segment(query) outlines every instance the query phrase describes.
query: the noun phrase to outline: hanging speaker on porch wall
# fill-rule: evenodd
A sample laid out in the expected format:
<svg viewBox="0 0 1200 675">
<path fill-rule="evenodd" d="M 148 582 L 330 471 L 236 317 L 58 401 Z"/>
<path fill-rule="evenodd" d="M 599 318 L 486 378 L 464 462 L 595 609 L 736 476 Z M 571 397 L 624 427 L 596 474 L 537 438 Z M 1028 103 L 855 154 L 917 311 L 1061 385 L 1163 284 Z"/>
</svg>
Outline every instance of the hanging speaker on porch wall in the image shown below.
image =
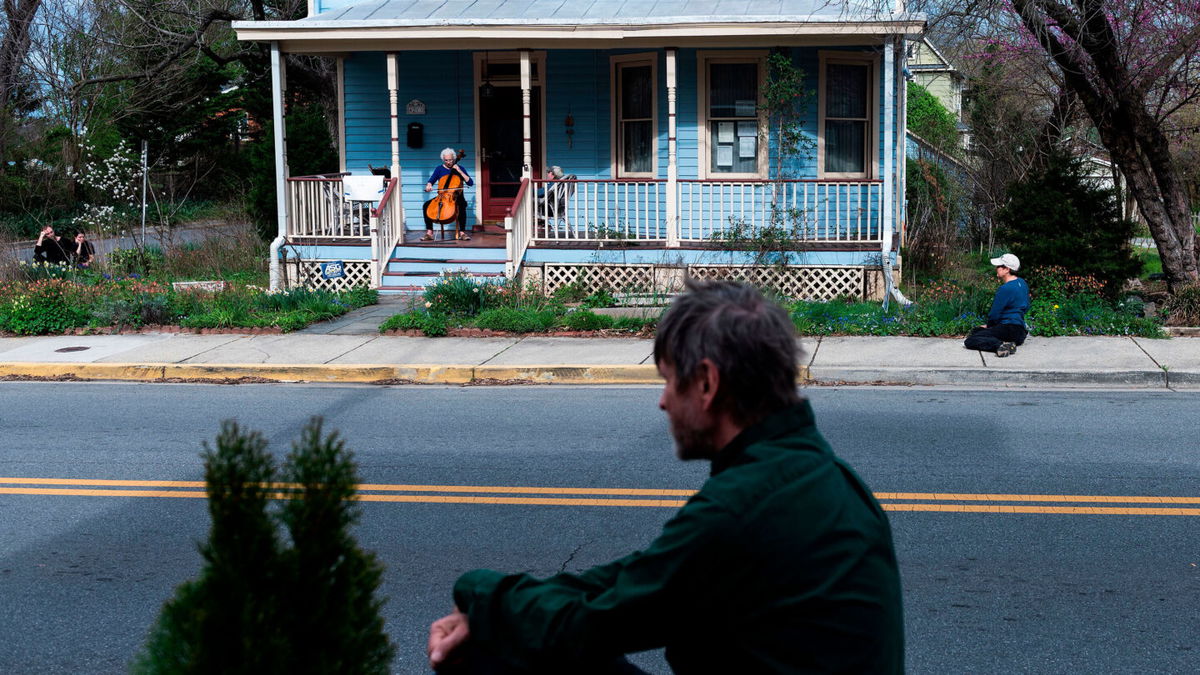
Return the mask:
<svg viewBox="0 0 1200 675">
<path fill-rule="evenodd" d="M 413 122 L 408 124 L 407 131 L 407 147 L 415 149 L 423 148 L 424 144 L 424 131 L 423 124 L 419 122 Z"/>
</svg>

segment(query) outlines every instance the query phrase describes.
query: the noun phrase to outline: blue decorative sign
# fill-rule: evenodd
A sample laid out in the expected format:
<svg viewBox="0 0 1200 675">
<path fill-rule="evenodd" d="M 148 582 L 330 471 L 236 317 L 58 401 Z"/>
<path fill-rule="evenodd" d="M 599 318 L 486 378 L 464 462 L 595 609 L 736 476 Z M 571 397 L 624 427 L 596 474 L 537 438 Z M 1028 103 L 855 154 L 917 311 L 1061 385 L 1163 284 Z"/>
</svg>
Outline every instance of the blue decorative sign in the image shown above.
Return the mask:
<svg viewBox="0 0 1200 675">
<path fill-rule="evenodd" d="M 345 276 L 343 261 L 330 261 L 320 264 L 322 278 L 328 280 L 341 278 Z"/>
</svg>

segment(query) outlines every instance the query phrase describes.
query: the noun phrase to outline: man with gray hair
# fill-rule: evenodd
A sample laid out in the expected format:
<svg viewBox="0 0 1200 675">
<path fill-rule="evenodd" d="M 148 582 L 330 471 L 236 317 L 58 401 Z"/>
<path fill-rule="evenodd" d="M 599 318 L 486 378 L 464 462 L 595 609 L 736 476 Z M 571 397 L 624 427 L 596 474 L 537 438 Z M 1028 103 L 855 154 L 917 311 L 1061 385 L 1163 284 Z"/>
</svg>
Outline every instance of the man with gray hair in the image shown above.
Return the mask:
<svg viewBox="0 0 1200 675">
<path fill-rule="evenodd" d="M 663 646 L 676 673 L 903 672 L 904 660 L 901 589 L 888 519 L 866 485 L 831 449 L 816 427 L 811 406 L 796 390 L 799 350 L 788 314 L 749 286 L 727 282 L 690 283 L 659 323 L 653 356 L 665 384 L 658 406 L 666 412 L 679 458 L 711 461 L 711 476 L 646 549 L 578 574 L 563 573 L 544 579 L 478 569 L 461 576 L 454 586 L 455 612 L 431 625 L 429 663 L 439 671 L 473 673 L 640 673 L 622 655 Z"/>
</svg>

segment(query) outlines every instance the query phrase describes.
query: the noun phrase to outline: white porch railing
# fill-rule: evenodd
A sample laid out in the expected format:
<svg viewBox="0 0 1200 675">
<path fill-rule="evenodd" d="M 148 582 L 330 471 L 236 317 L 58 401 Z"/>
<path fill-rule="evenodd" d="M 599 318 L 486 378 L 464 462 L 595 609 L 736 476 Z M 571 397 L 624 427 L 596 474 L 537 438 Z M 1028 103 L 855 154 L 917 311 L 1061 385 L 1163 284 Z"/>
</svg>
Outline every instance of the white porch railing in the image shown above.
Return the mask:
<svg viewBox="0 0 1200 675">
<path fill-rule="evenodd" d="M 534 238 L 540 242 L 571 241 L 631 240 L 636 241 L 667 240 L 666 205 L 666 182 L 659 180 L 585 180 L 567 179 L 556 181 L 534 180 L 531 186 L 538 192 L 533 202 L 536 224 Z"/>
<path fill-rule="evenodd" d="M 287 179 L 287 194 L 289 211 L 288 236 L 295 238 L 324 239 L 369 239 L 370 208 L 369 203 L 348 201 L 343 198 L 341 174 L 325 174 L 327 175 L 295 177 Z"/>
<path fill-rule="evenodd" d="M 736 226 L 745 226 L 752 230 L 773 225 L 784 227 L 798 240 L 820 242 L 882 242 L 882 181 L 826 181 L 804 180 L 769 181 L 716 181 L 680 180 L 679 185 L 680 241 L 696 242 L 709 240 L 716 234 Z"/>
<path fill-rule="evenodd" d="M 387 267 L 392 252 L 403 239 L 405 221 L 400 192 L 400 181 L 396 178 L 386 180 L 386 189 L 376 208 L 370 210 L 369 214 L 370 230 L 373 235 L 372 242 L 372 276 L 374 287 L 382 286 L 382 276 Z"/>
<path fill-rule="evenodd" d="M 518 272 L 534 233 L 534 220 L 533 191 L 530 187 L 531 181 L 527 178 L 523 178 L 513 205 L 506 214 L 504 221 L 506 236 L 506 258 L 505 273 L 508 278 L 514 278 Z"/>
</svg>

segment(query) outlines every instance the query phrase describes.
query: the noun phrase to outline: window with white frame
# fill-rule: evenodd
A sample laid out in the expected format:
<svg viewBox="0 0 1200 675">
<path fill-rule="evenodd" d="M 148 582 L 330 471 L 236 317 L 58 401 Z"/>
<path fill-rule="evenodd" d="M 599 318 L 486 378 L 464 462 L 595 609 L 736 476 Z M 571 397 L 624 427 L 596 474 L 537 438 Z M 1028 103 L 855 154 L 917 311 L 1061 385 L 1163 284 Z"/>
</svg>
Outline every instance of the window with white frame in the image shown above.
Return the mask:
<svg viewBox="0 0 1200 675">
<path fill-rule="evenodd" d="M 765 154 L 759 146 L 760 114 L 759 105 L 761 64 L 758 58 L 725 59 L 711 58 L 705 61 L 705 100 L 703 111 L 705 118 L 705 140 L 707 147 L 707 174 L 714 177 L 729 176 L 760 176 L 763 172 Z"/>
<path fill-rule="evenodd" d="M 872 171 L 874 154 L 871 142 L 873 104 L 872 85 L 874 81 L 873 62 L 870 58 L 831 58 L 822 60 L 822 172 L 826 177 L 869 178 Z"/>
<path fill-rule="evenodd" d="M 615 97 L 614 162 L 619 176 L 654 176 L 656 171 L 655 79 L 655 64 L 652 56 L 639 55 L 614 59 L 614 93 Z"/>
</svg>

